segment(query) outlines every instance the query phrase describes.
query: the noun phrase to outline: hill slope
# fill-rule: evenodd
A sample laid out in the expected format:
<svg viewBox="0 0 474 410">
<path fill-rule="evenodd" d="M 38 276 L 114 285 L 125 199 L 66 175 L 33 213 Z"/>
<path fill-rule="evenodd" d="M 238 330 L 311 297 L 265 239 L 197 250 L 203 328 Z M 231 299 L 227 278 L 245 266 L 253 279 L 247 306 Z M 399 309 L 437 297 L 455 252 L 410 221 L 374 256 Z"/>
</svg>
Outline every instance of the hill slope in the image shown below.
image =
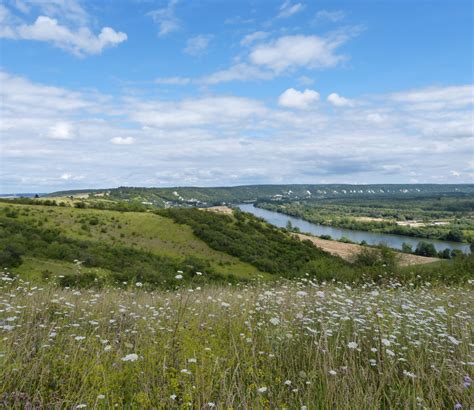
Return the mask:
<svg viewBox="0 0 474 410">
<path fill-rule="evenodd" d="M 150 213 L 140 212 L 119 212 L 115 211 L 34 205 L 14 205 L 0 207 L 0 218 L 6 243 L 11 242 L 13 232 L 5 232 L 5 223 L 21 224 L 17 231 L 28 228 L 43 232 L 53 230 L 56 236 L 78 243 L 81 248 L 84 242 L 105 246 L 113 250 L 121 249 L 125 250 L 130 249 L 144 254 L 148 253 L 175 261 L 177 266 L 187 264 L 190 259 L 200 260 L 201 268 L 205 267 L 223 277 L 233 275 L 241 279 L 247 279 L 263 273 L 255 267 L 223 252 L 216 251 L 194 235 L 189 226 L 177 224 L 170 219 Z M 28 246 L 22 252 L 30 257 L 26 266 L 16 268 L 21 272 L 25 272 L 50 270 L 71 272 L 76 270 L 76 266 L 70 263 L 77 258 L 67 257 L 38 257 L 39 252 L 28 252 Z M 32 240 L 33 232 L 25 232 L 26 243 Z M 31 262 L 31 255 L 36 255 L 35 263 Z M 140 260 L 140 253 L 135 256 Z M 52 259 L 56 260 L 52 267 Z M 58 267 L 57 260 L 61 261 Z"/>
</svg>

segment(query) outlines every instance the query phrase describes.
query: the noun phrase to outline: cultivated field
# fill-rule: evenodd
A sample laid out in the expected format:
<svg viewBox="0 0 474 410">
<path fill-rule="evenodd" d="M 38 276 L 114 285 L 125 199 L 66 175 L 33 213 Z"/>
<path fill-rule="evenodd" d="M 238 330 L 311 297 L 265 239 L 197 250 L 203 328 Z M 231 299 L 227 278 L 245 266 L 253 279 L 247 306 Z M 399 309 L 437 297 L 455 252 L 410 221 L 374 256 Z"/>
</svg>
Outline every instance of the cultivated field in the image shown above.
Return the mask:
<svg viewBox="0 0 474 410">
<path fill-rule="evenodd" d="M 178 408 L 399 409 L 418 408 L 435 409 L 472 408 L 474 298 L 472 284 L 461 287 L 402 286 L 395 282 L 382 286 L 368 284 L 355 288 L 345 285 L 317 283 L 305 278 L 290 282 L 200 288 L 190 283 L 173 291 L 145 292 L 139 283 L 128 290 L 67 290 L 49 286 L 37 287 L 4 273 L 0 278 L 0 406 L 11 408 Z"/>
</svg>

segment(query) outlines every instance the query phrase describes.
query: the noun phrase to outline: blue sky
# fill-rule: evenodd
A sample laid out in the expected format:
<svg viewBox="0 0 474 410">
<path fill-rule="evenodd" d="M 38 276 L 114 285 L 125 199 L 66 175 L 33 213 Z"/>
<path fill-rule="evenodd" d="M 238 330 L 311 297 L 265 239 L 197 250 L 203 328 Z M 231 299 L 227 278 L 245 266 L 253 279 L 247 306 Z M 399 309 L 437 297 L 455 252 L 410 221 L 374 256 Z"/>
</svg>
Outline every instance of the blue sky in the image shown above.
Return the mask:
<svg viewBox="0 0 474 410">
<path fill-rule="evenodd" d="M 59 189 L 118 186 L 229 185 L 256 183 L 399 183 L 407 182 L 458 183 L 474 181 L 473 66 L 473 8 L 471 1 L 178 1 L 156 1 L 4 0 L 0 2 L 1 192 L 45 192 Z"/>
</svg>

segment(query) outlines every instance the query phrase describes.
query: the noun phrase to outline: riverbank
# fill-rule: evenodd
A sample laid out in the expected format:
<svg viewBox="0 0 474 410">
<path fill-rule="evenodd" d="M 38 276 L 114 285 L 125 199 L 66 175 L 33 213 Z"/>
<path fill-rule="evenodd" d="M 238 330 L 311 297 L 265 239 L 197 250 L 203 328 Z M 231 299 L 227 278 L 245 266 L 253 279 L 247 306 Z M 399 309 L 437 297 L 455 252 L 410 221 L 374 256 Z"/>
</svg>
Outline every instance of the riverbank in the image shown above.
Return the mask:
<svg viewBox="0 0 474 410">
<path fill-rule="evenodd" d="M 256 216 L 264 219 L 268 222 L 278 227 L 285 228 L 290 221 L 292 227 L 297 228 L 302 232 L 319 237 L 329 236 L 334 240 L 339 240 L 356 244 L 364 243 L 370 245 L 376 246 L 383 244 L 393 249 L 400 251 L 406 246 L 416 249 L 420 241 L 432 244 L 437 252 L 444 251 L 447 247 L 450 251 L 457 250 L 467 254 L 470 252 L 469 245 L 457 242 L 444 241 L 408 236 L 375 232 L 362 231 L 355 229 L 341 228 L 314 223 L 301 218 L 292 216 L 279 212 L 256 207 L 252 204 L 236 204 L 242 211 L 251 213 Z"/>
<path fill-rule="evenodd" d="M 340 257 L 348 261 L 353 261 L 358 253 L 363 249 L 362 245 L 341 242 L 334 240 L 327 240 L 311 235 L 298 233 L 294 235 L 301 240 L 308 240 L 310 241 L 319 248 L 329 253 Z M 398 261 L 401 266 L 408 266 L 432 263 L 441 260 L 433 257 L 427 257 L 397 252 Z M 211 212 L 214 212 L 222 214 L 233 214 L 233 209 L 226 206 L 214 206 L 216 207 L 204 208 L 201 209 Z"/>
<path fill-rule="evenodd" d="M 303 234 L 294 234 L 301 240 L 310 240 L 313 244 L 327 252 L 349 261 L 353 261 L 358 253 L 363 249 L 362 245 L 346 243 L 332 240 L 326 240 L 311 235 Z M 407 266 L 425 264 L 436 262 L 441 260 L 437 258 L 420 256 L 416 255 L 397 252 L 397 256 L 399 261 L 400 266 Z"/>
</svg>

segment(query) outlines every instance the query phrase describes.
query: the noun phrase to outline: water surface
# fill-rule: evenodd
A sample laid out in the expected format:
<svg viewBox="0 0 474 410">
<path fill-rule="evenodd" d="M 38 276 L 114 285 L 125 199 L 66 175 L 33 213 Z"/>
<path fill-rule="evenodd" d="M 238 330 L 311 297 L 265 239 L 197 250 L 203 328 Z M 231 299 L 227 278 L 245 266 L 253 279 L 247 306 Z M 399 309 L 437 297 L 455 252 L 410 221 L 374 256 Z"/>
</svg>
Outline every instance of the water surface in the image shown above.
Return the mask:
<svg viewBox="0 0 474 410">
<path fill-rule="evenodd" d="M 382 243 L 394 249 L 401 249 L 403 243 L 410 244 L 414 250 L 420 241 L 428 242 L 433 244 L 438 252 L 447 248 L 460 250 L 466 253 L 470 252 L 469 245 L 462 243 L 429 239 L 421 238 L 416 238 L 408 236 L 370 232 L 326 226 L 309 222 L 299 218 L 268 210 L 255 207 L 253 204 L 236 204 L 242 211 L 251 213 L 256 216 L 264 219 L 268 222 L 278 227 L 286 227 L 289 220 L 294 227 L 299 228 L 301 232 L 309 233 L 317 236 L 326 235 L 330 235 L 333 239 L 338 240 L 344 237 L 356 243 L 363 241 L 370 245 L 377 245 Z"/>
</svg>

